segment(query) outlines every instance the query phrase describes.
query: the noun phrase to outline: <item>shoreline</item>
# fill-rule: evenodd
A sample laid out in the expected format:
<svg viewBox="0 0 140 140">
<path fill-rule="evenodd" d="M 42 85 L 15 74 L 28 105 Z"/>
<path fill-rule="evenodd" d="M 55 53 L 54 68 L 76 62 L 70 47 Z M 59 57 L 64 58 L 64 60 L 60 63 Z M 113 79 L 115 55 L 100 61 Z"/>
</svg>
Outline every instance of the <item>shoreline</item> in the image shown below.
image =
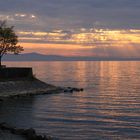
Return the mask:
<svg viewBox="0 0 140 140">
<path fill-rule="evenodd" d="M 58 87 L 41 81 L 35 78 L 22 78 L 18 79 L 11 79 L 1 80 L 0 83 L 0 102 L 6 101 L 7 98 L 17 98 L 25 96 L 33 96 L 43 94 L 53 94 L 60 93 L 64 91 L 64 88 Z M 43 135 L 38 135 L 34 129 L 32 128 L 21 129 L 11 126 L 5 122 L 0 122 L 0 140 L 9 140 L 9 138 L 12 140 L 50 140 L 54 139 L 50 136 L 45 136 L 47 135 L 41 136 Z"/>
<path fill-rule="evenodd" d="M 0 81 L 0 101 L 4 100 L 6 98 L 11 98 L 25 96 L 30 96 L 39 95 L 48 94 L 65 93 L 82 92 L 83 90 L 83 88 L 64 87 L 54 86 L 55 85 L 48 84 L 38 79 L 34 78 L 29 78 L 31 79 L 20 79 L 12 80 Z"/>
<path fill-rule="evenodd" d="M 39 80 L 35 78 L 31 78 L 33 79 L 22 79 L 10 80 L 0 81 L 0 100 L 2 100 L 6 98 L 18 97 L 23 96 L 31 96 L 35 95 L 44 94 L 56 93 L 63 92 L 64 88 L 55 86 L 50 84 L 48 84 Z"/>
<path fill-rule="evenodd" d="M 60 87 L 45 83 L 38 79 L 34 78 L 27 78 L 23 79 L 23 78 L 21 79 L 14 79 L 8 80 L 8 79 L 1 81 L 0 82 L 0 102 L 6 101 L 7 98 L 17 98 L 25 96 L 31 96 L 47 94 L 67 93 L 80 92 L 81 92 L 84 90 L 81 88 L 63 87 Z M 47 136 L 46 135 L 44 136 L 38 135 L 34 129 L 33 128 L 21 129 L 16 128 L 9 125 L 5 122 L 0 122 L 0 135 L 3 139 L 1 140 L 10 140 L 6 138 L 9 137 L 14 139 L 12 140 L 53 140 L 53 137 Z"/>
</svg>

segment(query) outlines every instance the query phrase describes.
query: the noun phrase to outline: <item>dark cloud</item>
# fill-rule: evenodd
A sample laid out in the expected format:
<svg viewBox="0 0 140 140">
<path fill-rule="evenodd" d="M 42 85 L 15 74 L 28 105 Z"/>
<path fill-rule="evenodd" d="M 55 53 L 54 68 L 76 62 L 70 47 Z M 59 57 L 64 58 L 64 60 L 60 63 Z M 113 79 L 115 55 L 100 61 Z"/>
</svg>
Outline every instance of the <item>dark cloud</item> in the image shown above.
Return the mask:
<svg viewBox="0 0 140 140">
<path fill-rule="evenodd" d="M 44 30 L 56 28 L 68 29 L 69 28 L 82 28 L 80 27 L 89 28 L 93 27 L 104 28 L 135 28 L 139 29 L 140 27 L 139 22 L 140 24 L 139 12 L 140 14 L 140 1 L 138 0 L 1 0 L 0 3 L 0 14 L 10 15 L 14 15 L 16 13 L 22 13 L 33 14 L 37 16 L 36 22 L 32 21 L 34 22 L 29 21 L 29 19 L 21 19 L 13 21 L 17 25 L 19 29 L 30 30 Z"/>
</svg>

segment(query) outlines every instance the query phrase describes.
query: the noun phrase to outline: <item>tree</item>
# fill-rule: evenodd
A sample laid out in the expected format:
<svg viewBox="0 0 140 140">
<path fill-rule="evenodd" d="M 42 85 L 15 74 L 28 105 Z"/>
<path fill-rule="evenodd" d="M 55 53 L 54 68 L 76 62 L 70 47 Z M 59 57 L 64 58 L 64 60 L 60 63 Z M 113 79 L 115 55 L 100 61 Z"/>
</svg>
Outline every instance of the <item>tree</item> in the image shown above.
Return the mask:
<svg viewBox="0 0 140 140">
<path fill-rule="evenodd" d="M 3 55 L 10 53 L 17 54 L 21 53 L 24 49 L 20 45 L 16 45 L 18 44 L 18 37 L 15 32 L 13 28 L 15 27 L 13 26 L 8 27 L 6 23 L 6 21 L 0 21 L 0 67 L 2 67 L 1 62 Z"/>
</svg>

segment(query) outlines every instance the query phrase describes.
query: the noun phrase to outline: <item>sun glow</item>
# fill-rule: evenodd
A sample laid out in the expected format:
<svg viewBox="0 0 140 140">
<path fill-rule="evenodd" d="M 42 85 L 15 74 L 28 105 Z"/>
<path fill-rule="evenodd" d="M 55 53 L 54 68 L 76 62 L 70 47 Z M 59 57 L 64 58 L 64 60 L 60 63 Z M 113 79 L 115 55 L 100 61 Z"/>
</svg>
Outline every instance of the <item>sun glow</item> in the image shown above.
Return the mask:
<svg viewBox="0 0 140 140">
<path fill-rule="evenodd" d="M 113 42 L 117 43 L 117 41 L 120 42 L 125 43 L 129 42 L 134 43 L 140 43 L 140 30 L 105 30 L 101 29 L 97 30 L 98 29 L 90 30 L 92 29 L 85 31 L 85 30 L 81 32 L 72 32 L 74 33 L 68 32 L 61 32 L 63 31 L 57 32 L 35 32 L 19 31 L 18 33 L 20 37 L 27 35 L 29 39 L 32 37 L 41 37 L 39 38 L 43 41 L 50 41 L 55 42 L 56 40 L 64 43 L 67 42 L 73 42 L 77 44 L 77 43 L 82 44 L 86 43 L 85 44 L 89 43 L 93 44 L 97 42 L 103 43 L 108 42 L 113 43 Z"/>
<path fill-rule="evenodd" d="M 27 31 L 19 31 L 17 32 L 19 36 L 20 42 L 26 46 L 26 48 L 31 47 L 32 45 L 32 49 L 39 47 L 40 48 L 45 48 L 49 47 L 53 49 L 59 48 L 65 50 L 71 50 L 75 49 L 79 50 L 82 49 L 90 51 L 94 52 L 94 55 L 98 54 L 98 56 L 103 56 L 101 55 L 108 56 L 119 55 L 126 57 L 130 56 L 134 56 L 138 57 L 140 51 L 139 47 L 140 43 L 140 30 L 133 30 L 135 29 L 127 30 L 119 30 L 99 29 L 81 29 L 79 30 L 70 30 L 66 31 L 60 30 L 56 30 L 44 32 L 38 31 L 39 32 Z M 114 51 L 116 52 L 118 53 L 114 53 Z"/>
</svg>

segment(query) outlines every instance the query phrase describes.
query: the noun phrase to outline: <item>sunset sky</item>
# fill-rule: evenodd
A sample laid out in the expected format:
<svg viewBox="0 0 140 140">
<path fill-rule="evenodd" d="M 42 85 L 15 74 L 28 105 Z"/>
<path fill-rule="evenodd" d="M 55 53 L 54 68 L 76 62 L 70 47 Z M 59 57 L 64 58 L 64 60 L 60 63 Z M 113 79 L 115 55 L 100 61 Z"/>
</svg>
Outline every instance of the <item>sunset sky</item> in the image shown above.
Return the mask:
<svg viewBox="0 0 140 140">
<path fill-rule="evenodd" d="M 25 52 L 36 52 L 46 54 L 50 54 L 70 56 L 85 56 L 108 57 L 140 57 L 140 0 L 0 0 L 0 20 L 7 20 L 9 25 L 15 25 L 15 30 L 19 36 L 20 44 L 25 47 Z"/>
</svg>

